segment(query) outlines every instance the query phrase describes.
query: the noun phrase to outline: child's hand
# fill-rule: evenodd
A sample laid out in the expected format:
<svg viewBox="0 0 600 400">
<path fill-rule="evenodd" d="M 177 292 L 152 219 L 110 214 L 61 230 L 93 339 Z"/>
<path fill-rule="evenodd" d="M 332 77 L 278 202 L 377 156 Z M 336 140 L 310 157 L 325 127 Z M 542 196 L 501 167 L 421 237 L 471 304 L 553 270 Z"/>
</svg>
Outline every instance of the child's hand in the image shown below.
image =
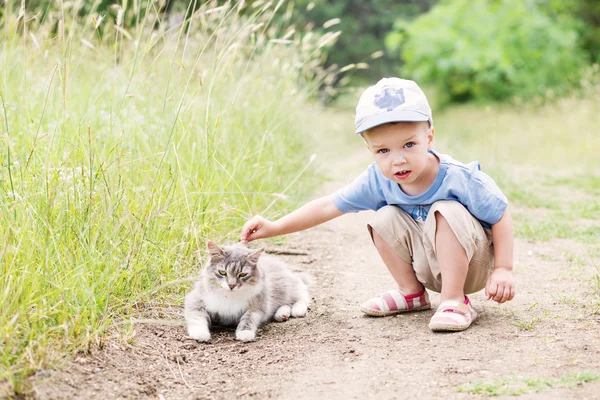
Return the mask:
<svg viewBox="0 0 600 400">
<path fill-rule="evenodd" d="M 492 299 L 499 303 L 503 303 L 513 299 L 516 294 L 512 270 L 503 268 L 497 268 L 492 273 L 488 279 L 485 291 L 488 300 Z"/>
<path fill-rule="evenodd" d="M 273 236 L 276 234 L 274 227 L 274 223 L 260 216 L 255 216 L 246 222 L 242 229 L 241 240 L 243 243 L 247 243 L 257 239 L 266 238 Z"/>
</svg>

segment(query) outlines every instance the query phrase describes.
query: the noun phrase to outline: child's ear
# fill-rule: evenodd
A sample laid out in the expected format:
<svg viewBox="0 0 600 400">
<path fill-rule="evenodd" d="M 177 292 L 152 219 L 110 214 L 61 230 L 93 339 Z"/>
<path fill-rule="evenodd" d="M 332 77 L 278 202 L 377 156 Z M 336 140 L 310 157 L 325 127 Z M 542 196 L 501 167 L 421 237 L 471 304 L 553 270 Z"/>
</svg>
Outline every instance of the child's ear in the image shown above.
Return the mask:
<svg viewBox="0 0 600 400">
<path fill-rule="evenodd" d="M 435 131 L 433 126 L 430 126 L 428 129 L 428 133 L 427 137 L 428 143 L 428 150 L 431 150 L 434 138 Z"/>
</svg>

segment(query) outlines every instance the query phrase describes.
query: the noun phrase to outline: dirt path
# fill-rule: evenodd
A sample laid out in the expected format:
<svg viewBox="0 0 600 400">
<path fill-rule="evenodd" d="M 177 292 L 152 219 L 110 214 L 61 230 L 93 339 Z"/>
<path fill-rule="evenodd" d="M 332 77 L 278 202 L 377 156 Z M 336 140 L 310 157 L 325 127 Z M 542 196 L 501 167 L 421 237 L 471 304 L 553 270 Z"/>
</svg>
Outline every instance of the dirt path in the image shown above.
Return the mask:
<svg viewBox="0 0 600 400">
<path fill-rule="evenodd" d="M 540 243 L 517 241 L 514 255 L 519 294 L 510 304 L 500 305 L 485 301 L 482 292 L 471 297 L 481 316 L 468 331 L 451 334 L 433 334 L 427 326 L 433 311 L 386 318 L 370 318 L 362 316 L 357 306 L 366 298 L 393 287 L 393 282 L 369 240 L 365 225 L 371 214 L 367 212 L 343 217 L 303 233 L 290 235 L 286 248 L 309 254 L 285 257 L 294 267 L 311 272 L 315 278 L 312 307 L 307 317 L 264 327 L 255 343 L 244 344 L 233 341 L 233 331 L 218 332 L 212 344 L 201 344 L 187 338 L 183 326 L 136 325 L 133 343 L 124 348 L 109 340 L 103 350 L 79 358 L 60 372 L 47 372 L 35 380 L 35 392 L 38 399 L 200 399 L 267 398 L 290 399 L 403 399 L 418 396 L 425 398 L 473 398 L 472 394 L 456 392 L 457 387 L 479 380 L 506 378 L 509 383 L 516 383 L 519 376 L 551 379 L 589 370 L 600 374 L 600 318 L 585 301 L 591 290 L 592 272 L 588 262 L 573 263 L 573 254 L 584 259 L 587 253 L 582 245 L 566 241 Z M 542 391 L 521 398 L 600 399 L 600 380 L 568 388 L 560 388 L 537 385 Z M 363 156 L 349 169 L 353 172 L 365 166 Z M 165 317 L 177 318 L 181 310 L 164 310 Z M 326 184 L 324 192 L 340 186 L 340 182 Z M 435 307 L 439 302 L 439 295 L 431 296 Z"/>
</svg>

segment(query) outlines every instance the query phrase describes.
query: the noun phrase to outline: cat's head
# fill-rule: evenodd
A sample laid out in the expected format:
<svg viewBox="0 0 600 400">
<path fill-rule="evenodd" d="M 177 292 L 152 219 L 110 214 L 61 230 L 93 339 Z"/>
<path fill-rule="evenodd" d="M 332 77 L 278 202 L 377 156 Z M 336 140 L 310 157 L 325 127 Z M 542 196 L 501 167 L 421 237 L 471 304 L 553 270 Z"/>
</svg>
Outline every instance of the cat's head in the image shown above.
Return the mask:
<svg viewBox="0 0 600 400">
<path fill-rule="evenodd" d="M 208 241 L 207 247 L 210 257 L 210 261 L 206 267 L 209 278 L 215 287 L 219 286 L 224 290 L 228 292 L 242 290 L 243 287 L 254 286 L 259 282 L 260 275 L 260 271 L 257 267 L 258 259 L 265 249 L 251 250 L 240 244 L 233 246 L 219 246 L 212 241 Z"/>
</svg>

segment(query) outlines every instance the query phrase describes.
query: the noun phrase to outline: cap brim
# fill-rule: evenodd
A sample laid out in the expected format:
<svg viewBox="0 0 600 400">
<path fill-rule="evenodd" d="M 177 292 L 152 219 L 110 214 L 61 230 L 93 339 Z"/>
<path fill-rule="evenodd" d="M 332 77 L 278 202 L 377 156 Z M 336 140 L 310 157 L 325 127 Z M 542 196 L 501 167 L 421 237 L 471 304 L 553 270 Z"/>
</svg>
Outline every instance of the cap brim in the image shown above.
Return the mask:
<svg viewBox="0 0 600 400">
<path fill-rule="evenodd" d="M 356 134 L 360 133 L 372 128 L 386 123 L 397 122 L 421 122 L 430 121 L 429 115 L 413 110 L 392 110 L 370 116 L 362 120 L 356 128 Z"/>
</svg>

